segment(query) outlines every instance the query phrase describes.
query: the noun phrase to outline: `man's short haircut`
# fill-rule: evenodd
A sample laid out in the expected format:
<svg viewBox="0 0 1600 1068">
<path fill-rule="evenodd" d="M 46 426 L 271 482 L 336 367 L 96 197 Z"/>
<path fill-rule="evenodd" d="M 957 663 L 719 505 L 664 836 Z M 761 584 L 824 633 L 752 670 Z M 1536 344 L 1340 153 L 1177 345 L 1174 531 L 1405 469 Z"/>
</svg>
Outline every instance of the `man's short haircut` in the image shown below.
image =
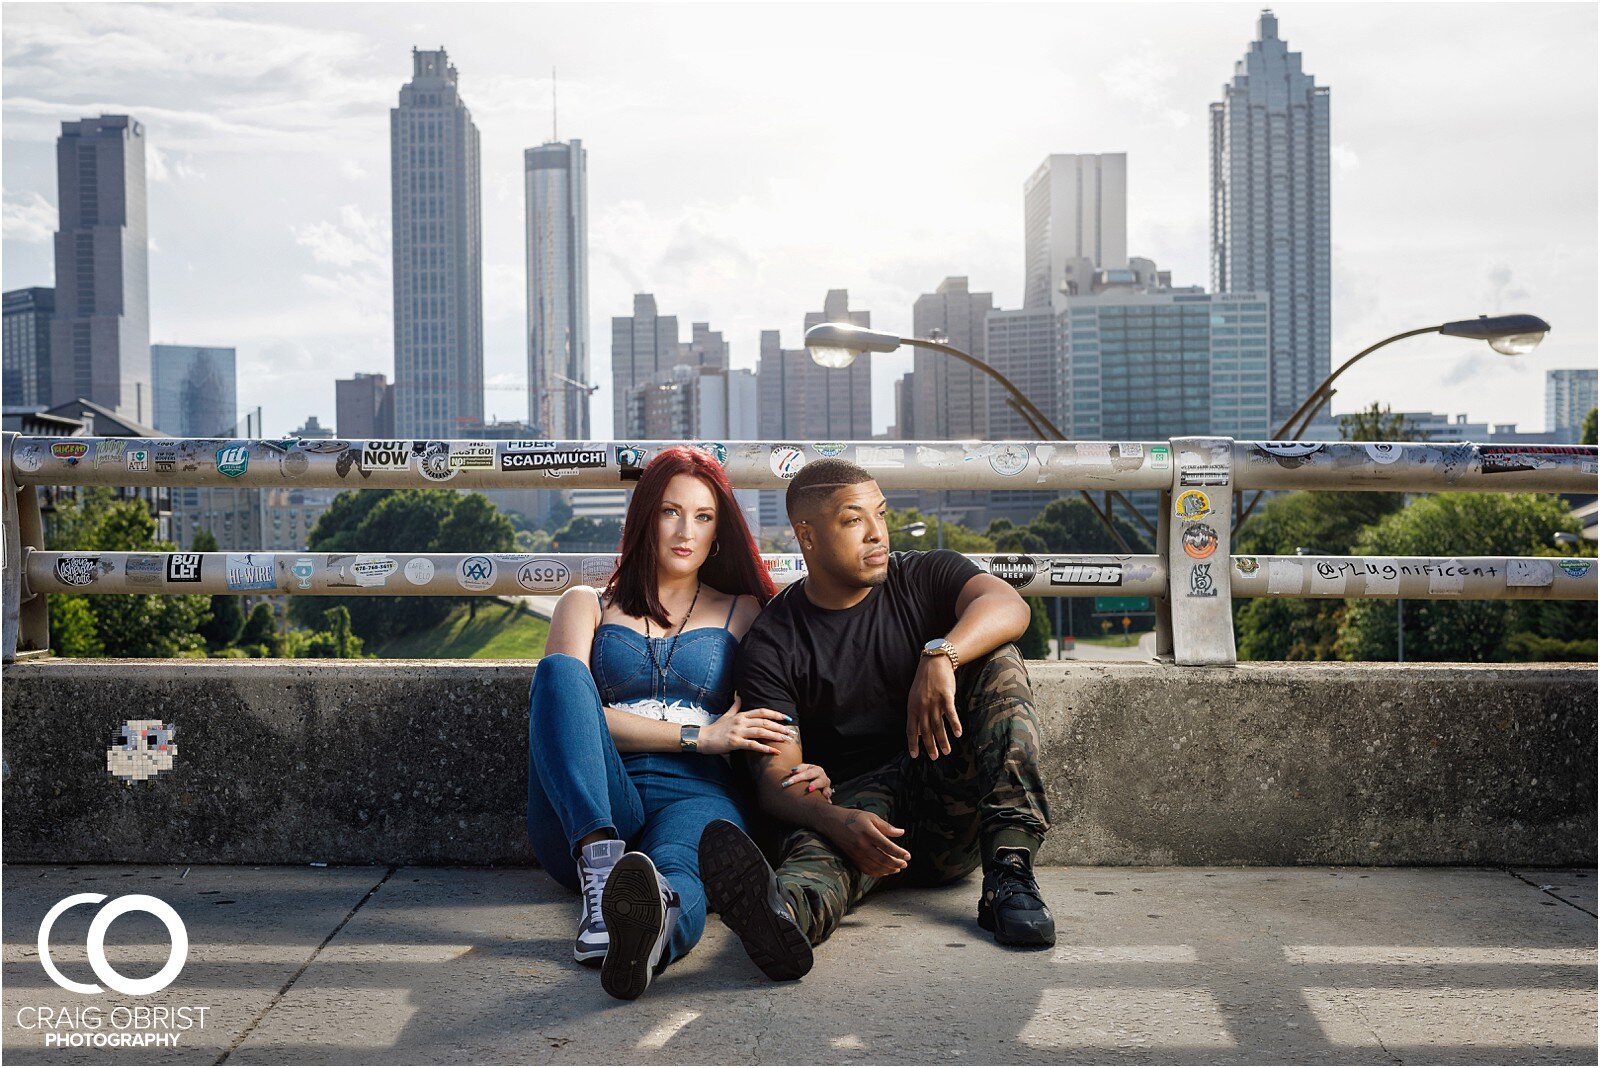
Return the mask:
<svg viewBox="0 0 1600 1068">
<path fill-rule="evenodd" d="M 849 461 L 835 458 L 825 458 L 804 465 L 787 486 L 785 502 L 787 513 L 792 523 L 808 518 L 830 497 L 839 490 L 873 480 L 873 476 L 863 468 Z"/>
</svg>

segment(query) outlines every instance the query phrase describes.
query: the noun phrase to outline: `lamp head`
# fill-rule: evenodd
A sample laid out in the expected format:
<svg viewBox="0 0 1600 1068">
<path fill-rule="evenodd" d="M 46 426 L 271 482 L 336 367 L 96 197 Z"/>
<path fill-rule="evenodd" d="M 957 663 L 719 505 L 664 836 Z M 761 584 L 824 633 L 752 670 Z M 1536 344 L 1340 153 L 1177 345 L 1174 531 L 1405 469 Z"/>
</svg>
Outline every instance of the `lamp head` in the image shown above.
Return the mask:
<svg viewBox="0 0 1600 1068">
<path fill-rule="evenodd" d="M 1539 344 L 1551 326 L 1539 317 L 1525 314 L 1514 314 L 1494 317 L 1481 316 L 1476 319 L 1443 324 L 1439 332 L 1445 335 L 1484 340 L 1497 352 L 1510 357 L 1529 353 Z"/>
<path fill-rule="evenodd" d="M 806 330 L 805 343 L 814 362 L 827 368 L 844 368 L 850 366 L 861 352 L 889 352 L 899 348 L 901 341 L 896 335 L 874 331 L 851 324 L 839 323 L 823 323 Z"/>
</svg>

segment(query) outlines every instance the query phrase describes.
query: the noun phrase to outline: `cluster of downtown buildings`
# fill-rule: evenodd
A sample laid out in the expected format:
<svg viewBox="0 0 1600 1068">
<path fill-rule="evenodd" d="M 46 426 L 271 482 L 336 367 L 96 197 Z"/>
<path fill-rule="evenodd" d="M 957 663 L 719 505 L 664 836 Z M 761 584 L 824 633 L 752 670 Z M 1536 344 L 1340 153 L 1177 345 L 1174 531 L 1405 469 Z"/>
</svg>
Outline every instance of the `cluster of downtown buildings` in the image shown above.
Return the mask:
<svg viewBox="0 0 1600 1068">
<path fill-rule="evenodd" d="M 1136 440 L 1202 434 L 1265 439 L 1331 369 L 1330 91 L 1305 72 L 1268 11 L 1210 115 L 1210 288 L 1172 285 L 1170 273 L 1129 250 L 1126 154 L 1051 154 L 1024 183 L 1024 305 L 1005 310 L 961 277 L 947 277 L 911 309 L 914 335 L 939 338 L 986 361 L 1017 385 L 1072 440 Z M 394 380 L 376 371 L 336 382 L 336 425 L 329 431 L 312 419 L 293 436 L 590 440 L 592 380 L 589 328 L 586 153 L 581 140 L 555 141 L 525 150 L 528 405 L 527 422 L 484 422 L 481 176 L 479 134 L 459 90 L 458 73 L 443 50 L 413 50 L 413 72 L 391 113 Z M 239 425 L 233 349 L 149 344 L 144 131 L 127 115 L 64 123 L 57 150 L 60 224 L 55 239 L 56 286 L 5 293 L 4 390 L 8 430 L 153 433 L 198 437 L 261 436 L 260 420 Z M 691 323 L 688 339 L 651 294 L 636 294 L 631 315 L 613 317 L 610 343 L 615 439 L 856 441 L 874 438 L 869 362 L 825 370 L 774 330 L 761 331 L 756 370 L 731 367 L 729 343 L 707 323 Z M 984 376 L 946 356 L 918 350 L 912 371 L 897 382 L 891 440 L 1031 439 L 1036 435 Z M 297 549 L 334 491 L 173 490 L 171 535 L 184 547 L 205 527 L 227 548 Z M 1548 372 L 1545 434 L 1408 412 L 1434 440 L 1570 440 L 1595 398 L 1595 369 Z M 979 526 L 1000 515 L 1025 522 L 1053 495 L 1009 493 L 900 494 L 896 500 Z M 872 323 L 841 288 L 802 321 Z M 578 514 L 621 514 L 622 491 L 569 491 Z M 548 511 L 555 490 L 492 494 L 536 521 Z M 741 495 L 768 533 L 784 527 L 777 494 Z M 1307 436 L 1337 436 L 1325 421 Z"/>
</svg>

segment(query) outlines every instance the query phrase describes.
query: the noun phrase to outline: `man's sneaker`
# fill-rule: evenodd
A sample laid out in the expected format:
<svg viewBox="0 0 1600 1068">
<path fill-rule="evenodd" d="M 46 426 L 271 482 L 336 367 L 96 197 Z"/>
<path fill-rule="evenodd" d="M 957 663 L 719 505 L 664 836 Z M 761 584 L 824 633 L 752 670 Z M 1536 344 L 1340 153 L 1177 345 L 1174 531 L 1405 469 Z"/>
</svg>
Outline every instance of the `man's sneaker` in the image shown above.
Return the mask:
<svg viewBox="0 0 1600 1068">
<path fill-rule="evenodd" d="M 629 852 L 616 862 L 604 891 L 602 909 L 611 942 L 601 970 L 602 987 L 612 996 L 626 1000 L 636 999 L 647 989 L 654 975 L 661 970 L 661 962 L 667 943 L 680 915 L 680 899 L 644 852 Z"/>
<path fill-rule="evenodd" d="M 778 887 L 776 876 L 755 843 L 735 824 L 721 819 L 709 822 L 699 842 L 699 866 L 709 908 L 717 912 L 722 922 L 740 938 L 746 953 L 769 978 L 780 981 L 797 979 L 808 973 L 813 964 L 812 947 L 792 915 Z"/>
<path fill-rule="evenodd" d="M 582 847 L 577 864 L 582 898 L 582 913 L 579 930 L 574 945 L 574 959 L 579 962 L 596 962 L 605 957 L 609 944 L 608 932 L 602 913 L 601 905 L 603 892 L 613 867 L 626 851 L 626 844 L 619 840 L 602 840 Z"/>
<path fill-rule="evenodd" d="M 1051 946 L 1055 944 L 1055 926 L 1051 912 L 1044 902 L 1031 868 L 1030 850 L 1018 847 L 1003 847 L 996 850 L 995 858 L 985 871 L 978 915 L 979 926 L 994 933 L 997 943 L 1021 946 Z"/>
</svg>

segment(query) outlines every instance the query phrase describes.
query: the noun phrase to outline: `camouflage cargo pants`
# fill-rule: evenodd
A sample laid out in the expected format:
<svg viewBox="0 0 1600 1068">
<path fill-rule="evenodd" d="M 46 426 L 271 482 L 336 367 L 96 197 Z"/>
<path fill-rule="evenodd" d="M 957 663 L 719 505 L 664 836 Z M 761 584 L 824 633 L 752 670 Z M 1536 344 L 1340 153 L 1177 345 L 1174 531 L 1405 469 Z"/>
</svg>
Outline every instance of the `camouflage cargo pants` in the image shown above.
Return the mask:
<svg viewBox="0 0 1600 1068">
<path fill-rule="evenodd" d="M 883 879 L 863 874 L 824 837 L 808 829 L 795 830 L 783 841 L 778 877 L 781 889 L 813 946 L 833 934 L 847 912 L 874 890 L 901 885 L 926 886 L 951 882 L 971 872 L 988 852 L 1000 845 L 1024 845 L 1036 850 L 1048 830 L 1049 817 L 1039 766 L 1039 730 L 1027 670 L 1015 646 L 1008 645 L 958 671 L 956 705 L 964 733 L 952 742 L 952 752 L 933 761 L 903 753 L 889 764 L 835 786 L 833 804 L 872 812 L 908 833 L 896 842 L 912 855 L 906 871 Z"/>
</svg>

